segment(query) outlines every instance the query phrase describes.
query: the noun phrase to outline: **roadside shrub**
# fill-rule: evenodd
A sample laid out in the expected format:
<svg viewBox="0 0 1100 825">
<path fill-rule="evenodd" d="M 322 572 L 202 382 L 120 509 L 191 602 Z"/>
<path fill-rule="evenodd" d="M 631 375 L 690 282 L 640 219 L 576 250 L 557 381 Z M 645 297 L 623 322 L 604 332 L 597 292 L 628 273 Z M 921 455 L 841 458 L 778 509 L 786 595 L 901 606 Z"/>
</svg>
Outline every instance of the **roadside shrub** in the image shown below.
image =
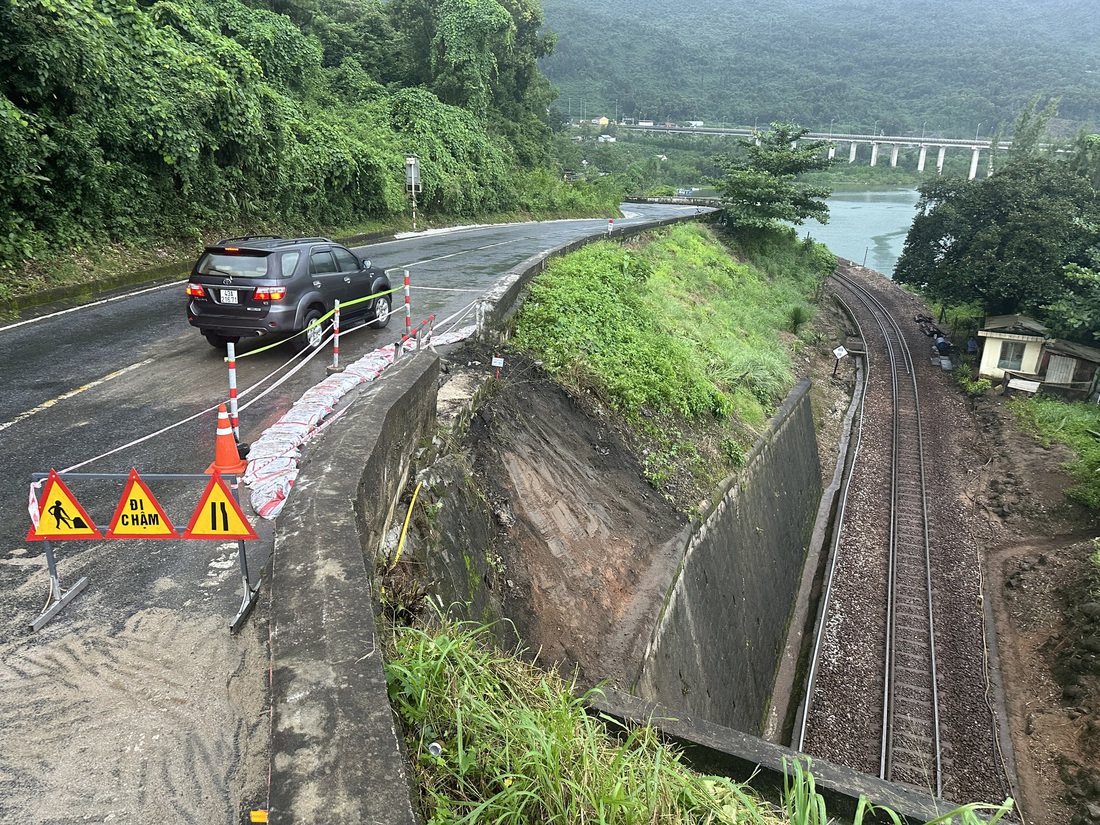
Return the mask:
<svg viewBox="0 0 1100 825">
<path fill-rule="evenodd" d="M 991 389 L 992 385 L 991 381 L 986 378 L 981 378 L 975 379 L 972 374 L 970 366 L 966 364 L 960 364 L 954 368 L 953 376 L 956 382 L 968 397 L 977 397 L 983 395 Z"/>
</svg>

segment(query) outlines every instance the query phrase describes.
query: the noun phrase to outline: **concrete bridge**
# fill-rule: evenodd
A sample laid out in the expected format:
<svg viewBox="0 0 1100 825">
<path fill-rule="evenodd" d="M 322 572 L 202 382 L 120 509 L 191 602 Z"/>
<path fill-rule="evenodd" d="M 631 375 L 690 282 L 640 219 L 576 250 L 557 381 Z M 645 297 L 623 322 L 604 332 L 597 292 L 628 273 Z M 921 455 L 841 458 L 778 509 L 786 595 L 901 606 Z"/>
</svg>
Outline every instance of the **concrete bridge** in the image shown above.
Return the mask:
<svg viewBox="0 0 1100 825">
<path fill-rule="evenodd" d="M 929 148 L 936 149 L 936 174 L 942 174 L 945 156 L 948 149 L 970 150 L 971 156 L 969 179 L 974 179 L 977 175 L 981 153 L 985 150 L 992 171 L 992 141 L 980 139 L 958 139 L 904 136 L 847 134 L 810 132 L 803 136 L 803 140 L 822 140 L 831 142 L 828 152 L 829 159 L 835 158 L 838 146 L 848 145 L 848 162 L 854 164 L 859 144 L 869 144 L 871 148 L 870 166 L 877 166 L 882 147 L 890 147 L 890 166 L 897 167 L 900 150 L 904 148 L 915 148 L 919 150 L 917 166 L 917 172 L 925 172 Z M 707 135 L 752 138 L 758 130 L 746 128 L 731 128 L 696 126 L 653 125 L 643 124 L 618 124 L 619 129 L 641 132 L 657 132 L 673 134 Z M 998 149 L 1011 147 L 1010 142 L 997 142 Z"/>
</svg>

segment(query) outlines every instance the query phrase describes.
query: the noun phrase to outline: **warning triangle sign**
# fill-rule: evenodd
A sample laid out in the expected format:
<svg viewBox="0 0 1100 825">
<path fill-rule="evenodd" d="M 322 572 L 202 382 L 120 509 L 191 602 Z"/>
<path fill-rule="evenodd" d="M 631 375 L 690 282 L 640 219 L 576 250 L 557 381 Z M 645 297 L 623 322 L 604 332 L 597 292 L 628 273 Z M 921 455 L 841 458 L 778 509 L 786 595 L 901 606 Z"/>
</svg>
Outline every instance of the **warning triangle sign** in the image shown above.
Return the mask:
<svg viewBox="0 0 1100 825">
<path fill-rule="evenodd" d="M 244 515 L 239 504 L 221 476 L 220 472 L 214 471 L 204 493 L 192 516 L 183 538 L 188 539 L 257 539 L 258 536 Z"/>
<path fill-rule="evenodd" d="M 127 483 L 106 533 L 107 539 L 159 539 L 180 538 L 179 534 L 173 526 L 160 504 L 137 473 L 136 469 L 132 469 Z"/>
<path fill-rule="evenodd" d="M 37 518 L 32 510 L 32 525 L 27 536 L 27 541 L 99 538 L 104 538 L 91 518 L 69 490 L 55 470 L 51 470 L 45 485 L 44 491 L 38 505 Z"/>
</svg>

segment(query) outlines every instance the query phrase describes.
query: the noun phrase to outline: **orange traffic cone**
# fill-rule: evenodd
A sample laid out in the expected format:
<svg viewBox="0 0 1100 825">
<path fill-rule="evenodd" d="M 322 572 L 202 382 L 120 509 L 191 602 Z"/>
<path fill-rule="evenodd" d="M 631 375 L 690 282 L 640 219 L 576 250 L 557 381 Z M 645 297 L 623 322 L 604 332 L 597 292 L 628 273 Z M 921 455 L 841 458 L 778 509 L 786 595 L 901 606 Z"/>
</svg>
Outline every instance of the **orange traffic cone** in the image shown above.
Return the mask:
<svg viewBox="0 0 1100 825">
<path fill-rule="evenodd" d="M 222 474 L 241 474 L 247 466 L 247 461 L 240 456 L 225 403 L 219 405 L 216 441 L 215 459 L 205 472 L 210 474 L 216 471 Z"/>
</svg>

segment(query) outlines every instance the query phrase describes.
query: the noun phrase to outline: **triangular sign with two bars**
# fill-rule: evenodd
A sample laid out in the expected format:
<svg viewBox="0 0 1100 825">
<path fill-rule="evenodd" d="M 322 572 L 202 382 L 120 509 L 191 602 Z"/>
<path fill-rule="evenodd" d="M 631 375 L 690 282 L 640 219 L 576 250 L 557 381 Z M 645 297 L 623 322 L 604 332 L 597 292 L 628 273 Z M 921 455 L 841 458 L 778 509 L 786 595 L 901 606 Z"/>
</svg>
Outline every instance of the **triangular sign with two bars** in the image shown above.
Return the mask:
<svg viewBox="0 0 1100 825">
<path fill-rule="evenodd" d="M 188 539 L 257 539 L 258 536 L 245 516 L 239 504 L 219 472 L 215 471 L 212 475 L 204 493 L 192 516 L 183 538 Z"/>
</svg>

